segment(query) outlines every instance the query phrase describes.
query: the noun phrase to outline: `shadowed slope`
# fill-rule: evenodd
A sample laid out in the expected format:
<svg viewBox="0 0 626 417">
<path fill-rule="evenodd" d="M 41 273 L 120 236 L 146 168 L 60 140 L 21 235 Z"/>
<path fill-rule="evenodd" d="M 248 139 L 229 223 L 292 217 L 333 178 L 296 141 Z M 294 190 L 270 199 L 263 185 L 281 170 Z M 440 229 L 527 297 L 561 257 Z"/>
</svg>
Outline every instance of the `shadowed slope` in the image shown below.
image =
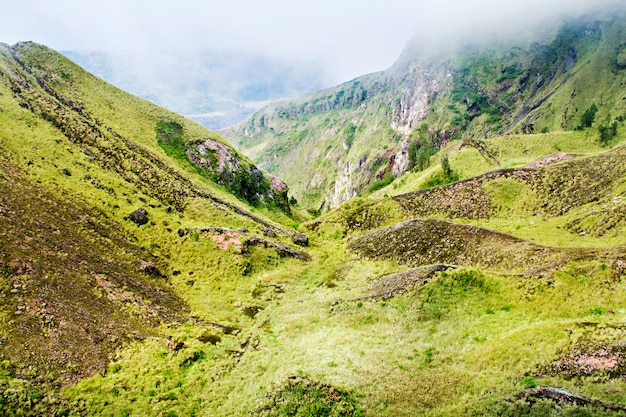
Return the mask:
<svg viewBox="0 0 626 417">
<path fill-rule="evenodd" d="M 100 213 L 67 194 L 48 191 L 24 178 L 14 166 L 0 161 L 0 290 L 3 300 L 0 310 L 2 339 L 0 354 L 17 367 L 15 373 L 30 377 L 75 380 L 103 371 L 111 356 L 123 342 L 153 334 L 155 325 L 183 320 L 188 309 L 167 283 L 159 271 L 163 266 L 150 253 L 134 244 L 119 226 L 108 220 Z"/>
</svg>

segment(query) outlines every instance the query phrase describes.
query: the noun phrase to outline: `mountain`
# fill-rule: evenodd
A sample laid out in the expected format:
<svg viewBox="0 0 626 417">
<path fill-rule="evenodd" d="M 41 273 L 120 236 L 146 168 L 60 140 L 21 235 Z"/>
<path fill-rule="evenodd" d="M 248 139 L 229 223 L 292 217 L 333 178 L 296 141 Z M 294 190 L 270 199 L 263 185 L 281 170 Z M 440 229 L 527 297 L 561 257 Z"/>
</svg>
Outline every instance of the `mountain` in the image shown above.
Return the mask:
<svg viewBox="0 0 626 417">
<path fill-rule="evenodd" d="M 236 124 L 269 102 L 287 97 L 296 97 L 321 89 L 323 75 L 321 69 L 311 64 L 293 63 L 249 53 L 206 50 L 198 52 L 190 52 L 183 49 L 176 51 L 138 51 L 129 53 L 62 51 L 64 55 L 87 70 L 118 87 L 181 114 L 185 115 L 212 129 L 218 129 Z"/>
<path fill-rule="evenodd" d="M 533 38 L 514 41 L 470 43 L 452 48 L 427 48 L 416 39 L 409 43 L 396 64 L 387 71 L 368 75 L 300 99 L 276 103 L 266 107 L 235 127 L 221 132 L 234 144 L 262 167 L 284 179 L 302 204 L 311 209 L 325 209 L 389 183 L 409 171 L 424 168 L 429 157 L 452 140 L 481 139 L 502 135 L 574 130 L 580 127 L 609 128 L 615 120 L 626 113 L 623 97 L 624 65 L 624 10 L 620 8 L 585 15 L 542 30 Z M 594 107 L 593 120 L 581 121 L 582 114 Z"/>
<path fill-rule="evenodd" d="M 21 43 L 14 46 L 0 45 L 1 188 L 0 207 L 0 274 L 3 303 L 0 354 L 4 361 L 3 378 L 10 372 L 18 381 L 27 380 L 46 386 L 59 386 L 103 372 L 118 348 L 129 341 L 162 336 L 159 326 L 187 322 L 194 309 L 173 287 L 170 280 L 181 273 L 173 270 L 189 263 L 169 248 L 163 248 L 163 243 L 181 238 L 212 217 L 210 225 L 226 232 L 225 225 L 277 236 L 291 233 L 286 228 L 252 213 L 243 201 L 267 212 L 268 206 L 279 217 L 289 213 L 286 184 L 262 172 L 214 134 L 188 120 L 117 89 L 91 75 L 55 52 L 34 43 Z M 282 256 L 302 256 L 281 243 L 250 237 L 245 247 L 270 246 Z M 3 398 L 11 401 L 16 383 L 3 379 Z M 227 260 L 222 268 L 246 268 L 246 260 Z M 232 240 L 247 234 L 233 231 Z"/>
<path fill-rule="evenodd" d="M 300 204 L 288 205 L 286 185 L 258 168 L 216 134 L 183 117 L 113 87 L 52 50 L 32 42 L 0 47 L 0 416 L 458 416 L 614 416 L 626 414 L 626 326 L 626 129 L 616 110 L 607 124 L 608 102 L 599 100 L 598 84 L 577 84 L 576 96 L 593 97 L 572 120 L 574 128 L 552 125 L 545 134 L 539 118 L 531 130 L 523 117 L 509 134 L 485 133 L 490 113 L 468 117 L 458 128 L 462 138 L 440 141 L 409 112 L 398 118 L 419 127 L 408 135 L 417 168 L 368 195 L 353 198 L 312 218 Z M 617 60 L 596 73 L 624 77 Z M 347 152 L 359 153 L 359 123 Z M 603 95 L 614 98 L 624 91 L 622 84 Z M 397 93 L 410 98 L 421 96 L 408 88 Z M 432 60 L 432 79 L 444 73 Z M 453 92 L 442 91 L 430 104 Z M 361 78 L 361 85 L 381 74 Z"/>
</svg>

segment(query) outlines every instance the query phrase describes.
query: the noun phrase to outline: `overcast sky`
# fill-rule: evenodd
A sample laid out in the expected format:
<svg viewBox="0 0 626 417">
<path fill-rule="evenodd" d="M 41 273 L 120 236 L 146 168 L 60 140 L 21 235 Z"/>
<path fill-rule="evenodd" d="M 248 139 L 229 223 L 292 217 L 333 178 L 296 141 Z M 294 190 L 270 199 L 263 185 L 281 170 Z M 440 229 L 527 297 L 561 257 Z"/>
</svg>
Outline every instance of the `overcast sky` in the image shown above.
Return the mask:
<svg viewBox="0 0 626 417">
<path fill-rule="evenodd" d="M 438 39 L 456 39 L 465 37 L 470 33 L 510 33 L 542 19 L 564 11 L 577 14 L 586 7 L 603 3 L 623 4 L 625 0 L 213 0 L 203 1 L 181 0 L 14 0 L 3 4 L 0 42 L 12 44 L 24 40 L 31 40 L 59 50 L 101 50 L 118 51 L 149 50 L 157 52 L 176 48 L 191 52 L 200 49 L 235 50 L 251 50 L 265 55 L 303 61 L 315 61 L 323 65 L 333 82 L 346 81 L 357 76 L 390 67 L 413 34 L 433 42 Z"/>
</svg>

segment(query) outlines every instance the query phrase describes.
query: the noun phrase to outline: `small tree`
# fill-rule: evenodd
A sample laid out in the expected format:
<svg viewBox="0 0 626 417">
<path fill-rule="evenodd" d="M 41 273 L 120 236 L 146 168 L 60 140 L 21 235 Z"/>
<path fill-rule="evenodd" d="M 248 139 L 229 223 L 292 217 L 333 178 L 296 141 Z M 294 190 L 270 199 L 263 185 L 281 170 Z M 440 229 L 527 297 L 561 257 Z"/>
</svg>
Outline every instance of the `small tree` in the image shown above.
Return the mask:
<svg viewBox="0 0 626 417">
<path fill-rule="evenodd" d="M 594 103 L 582 114 L 581 119 L 581 123 L 579 127 L 581 130 L 585 128 L 590 127 L 592 126 L 595 120 L 596 112 L 597 114 L 598 109 L 595 103 Z"/>
<path fill-rule="evenodd" d="M 617 135 L 617 130 L 618 124 L 615 120 L 610 126 L 600 125 L 598 128 L 600 138 L 600 142 L 605 146 L 608 145 L 612 138 Z"/>
<path fill-rule="evenodd" d="M 449 162 L 448 154 L 446 154 L 442 156 L 441 164 L 444 177 L 449 181 L 447 182 L 453 182 L 458 180 L 459 179 L 459 175 L 455 172 L 452 169 Z"/>
<path fill-rule="evenodd" d="M 448 178 L 452 177 L 453 172 L 450 165 L 448 155 L 446 154 L 442 156 L 441 164 L 444 175 Z"/>
<path fill-rule="evenodd" d="M 408 148 L 408 170 L 410 171 L 414 169 L 416 167 L 417 161 L 418 146 L 416 141 L 411 141 Z"/>
</svg>

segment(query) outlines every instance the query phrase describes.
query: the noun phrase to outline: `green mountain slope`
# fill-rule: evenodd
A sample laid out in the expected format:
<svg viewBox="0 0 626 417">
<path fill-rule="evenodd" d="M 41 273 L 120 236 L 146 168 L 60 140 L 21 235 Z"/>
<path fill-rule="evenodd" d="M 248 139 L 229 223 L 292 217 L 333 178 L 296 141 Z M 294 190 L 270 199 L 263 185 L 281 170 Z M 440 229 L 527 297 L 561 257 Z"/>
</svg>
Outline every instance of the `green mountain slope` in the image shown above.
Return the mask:
<svg viewBox="0 0 626 417">
<path fill-rule="evenodd" d="M 159 192 L 164 203 L 176 205 L 186 191 L 181 190 L 182 184 L 173 184 L 161 180 L 162 172 L 169 170 L 153 154 L 167 154 L 177 159 L 179 163 L 214 181 L 250 204 L 257 205 L 264 203 L 289 211 L 286 194 L 286 186 L 276 179 L 261 172 L 248 160 L 229 147 L 216 134 L 211 134 L 179 116 L 167 112 L 127 94 L 122 95 L 118 90 L 74 66 L 68 60 L 44 47 L 25 42 L 12 48 L 5 46 L 2 51 L 6 69 L 5 78 L 21 107 L 32 111 L 35 115 L 52 123 L 71 141 L 82 146 L 84 150 L 106 167 L 132 172 L 132 178 L 126 174 L 126 180 L 136 180 L 138 184 L 148 184 L 146 189 L 152 192 Z M 138 153 L 147 161 L 151 162 L 149 169 L 132 160 L 130 152 Z M 156 130 L 159 145 L 152 140 Z"/>
<path fill-rule="evenodd" d="M 0 415 L 197 416 L 520 416 L 624 415 L 626 411 L 625 353 L 626 249 L 624 245 L 626 196 L 625 131 L 619 121 L 614 137 L 602 144 L 597 125 L 582 130 L 497 136 L 487 140 L 470 136 L 483 125 L 469 120 L 465 139 L 438 143 L 442 151 L 428 159 L 430 164 L 378 190 L 376 196 L 353 198 L 304 225 L 276 209 L 276 198 L 261 193 L 233 196 L 232 172 L 253 164 L 249 161 L 219 157 L 226 152 L 236 155 L 219 137 L 184 119 L 112 87 L 86 73 L 56 53 L 36 44 L 3 47 L 0 69 L 0 365 Z M 348 150 L 358 152 L 354 141 Z"/>
<path fill-rule="evenodd" d="M 14 46 L 0 45 L 0 225 L 0 277 L 2 298 L 0 354 L 2 358 L 2 416 L 26 406 L 35 416 L 54 412 L 47 407 L 59 400 L 41 393 L 95 374 L 102 374 L 120 347 L 135 340 L 156 339 L 169 343 L 167 325 L 179 326 L 195 317 L 203 323 L 198 329 L 214 328 L 216 332 L 227 331 L 232 307 L 225 297 L 209 308 L 206 301 L 178 291 L 177 284 L 190 291 L 194 272 L 219 283 L 220 276 L 231 271 L 240 277 L 252 271 L 257 263 L 276 262 L 284 256 L 306 259 L 306 255 L 284 243 L 294 232 L 265 216 L 290 221 L 279 209 L 289 212 L 286 186 L 277 179 L 261 172 L 213 133 L 177 115 L 121 91 L 87 73 L 57 53 L 37 44 L 25 43 Z M 226 287 L 233 286 L 229 296 L 239 299 L 236 280 L 227 282 Z M 177 248 L 181 241 L 193 239 L 192 251 Z M 225 253 L 230 244 L 239 255 Z M 201 253 L 208 259 L 197 261 Z M 199 235 L 212 237 L 199 241 Z"/>
<path fill-rule="evenodd" d="M 410 42 L 396 64 L 387 71 L 362 77 L 334 88 L 293 101 L 274 104 L 260 111 L 234 128 L 224 131 L 226 137 L 262 167 L 286 180 L 297 198 L 306 207 L 315 209 L 333 207 L 350 198 L 380 188 L 408 171 L 426 169 L 429 157 L 452 140 L 486 138 L 507 134 L 522 134 L 593 128 L 604 141 L 610 140 L 615 122 L 621 123 L 626 110 L 623 98 L 625 13 L 622 8 L 608 11 L 604 10 L 556 25 L 553 30 L 544 30 L 534 39 L 512 42 L 469 44 L 452 51 L 445 49 L 435 53 L 419 46 L 419 40 Z M 583 114 L 593 107 L 597 110 L 584 119 Z"/>
</svg>

